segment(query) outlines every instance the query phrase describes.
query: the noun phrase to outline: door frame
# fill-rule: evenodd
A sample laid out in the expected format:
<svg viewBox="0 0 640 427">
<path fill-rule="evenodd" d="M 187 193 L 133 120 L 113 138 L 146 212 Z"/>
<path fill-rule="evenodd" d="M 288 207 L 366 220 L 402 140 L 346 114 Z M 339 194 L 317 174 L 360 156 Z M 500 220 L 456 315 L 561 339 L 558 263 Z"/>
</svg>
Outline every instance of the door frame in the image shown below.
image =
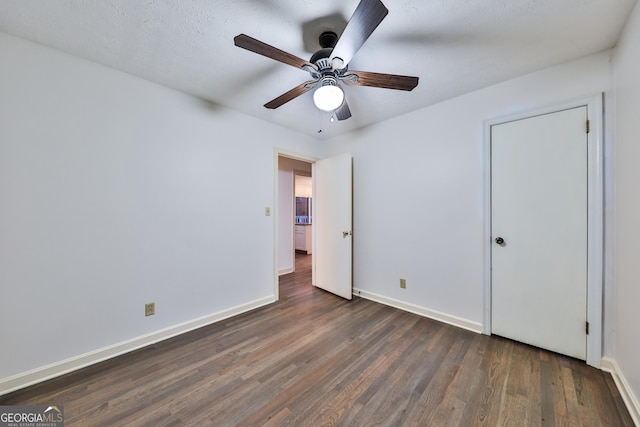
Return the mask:
<svg viewBox="0 0 640 427">
<path fill-rule="evenodd" d="M 281 148 L 275 147 L 274 150 L 274 199 L 272 203 L 273 207 L 271 211 L 274 227 L 273 226 L 274 234 L 273 272 L 274 294 L 275 300 L 279 300 L 279 277 L 278 273 L 279 267 L 279 215 L 280 215 L 278 207 L 279 201 L 279 166 L 278 168 L 279 157 L 284 157 L 313 164 L 319 159 L 313 157 L 307 156 Z M 295 240 L 294 242 L 294 271 L 295 269 Z M 294 172 L 294 192 L 295 190 L 295 170 Z M 295 204 L 295 193 L 293 202 Z M 296 238 L 294 233 L 293 239 Z"/>
<path fill-rule="evenodd" d="M 491 306 L 492 300 L 491 285 L 492 281 L 491 270 L 492 262 L 491 253 L 492 249 L 491 240 L 491 126 L 584 106 L 587 106 L 587 115 L 590 125 L 590 131 L 587 135 L 587 175 L 588 194 L 587 213 L 588 217 L 587 226 L 587 320 L 589 324 L 589 332 L 586 336 L 586 364 L 597 368 L 601 367 L 603 335 L 603 318 L 602 314 L 603 288 L 604 247 L 603 242 L 604 218 L 604 195 L 603 98 L 604 94 L 600 93 L 591 97 L 492 119 L 484 121 L 483 163 L 484 167 L 484 228 L 483 232 L 484 274 L 484 324 L 483 333 L 491 336 Z"/>
</svg>

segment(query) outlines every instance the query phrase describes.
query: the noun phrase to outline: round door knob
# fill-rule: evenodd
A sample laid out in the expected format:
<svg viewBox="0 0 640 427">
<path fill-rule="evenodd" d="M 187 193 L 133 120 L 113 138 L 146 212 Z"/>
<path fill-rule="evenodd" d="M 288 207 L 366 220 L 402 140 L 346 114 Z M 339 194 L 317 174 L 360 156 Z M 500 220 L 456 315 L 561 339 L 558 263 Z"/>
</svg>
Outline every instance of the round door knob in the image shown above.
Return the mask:
<svg viewBox="0 0 640 427">
<path fill-rule="evenodd" d="M 503 238 L 501 237 L 497 237 L 495 240 L 495 242 L 499 245 L 503 245 L 505 242 Z"/>
</svg>

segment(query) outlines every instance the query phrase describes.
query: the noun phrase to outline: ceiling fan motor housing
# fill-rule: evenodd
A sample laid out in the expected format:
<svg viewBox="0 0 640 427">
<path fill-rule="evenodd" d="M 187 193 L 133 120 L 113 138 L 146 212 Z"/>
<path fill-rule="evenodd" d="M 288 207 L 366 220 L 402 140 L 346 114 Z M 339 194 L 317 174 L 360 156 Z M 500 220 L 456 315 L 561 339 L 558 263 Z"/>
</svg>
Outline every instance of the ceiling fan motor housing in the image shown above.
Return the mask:
<svg viewBox="0 0 640 427">
<path fill-rule="evenodd" d="M 322 48 L 313 54 L 311 58 L 310 57 L 310 62 L 316 65 L 321 72 L 327 69 L 331 69 L 333 65 L 330 56 L 338 40 L 338 37 L 336 33 L 331 31 L 324 31 L 319 37 L 319 43 Z"/>
<path fill-rule="evenodd" d="M 327 69 L 331 69 L 332 64 L 329 57 L 332 51 L 332 48 L 323 48 L 318 51 L 310 58 L 310 62 L 316 65 L 320 71 Z"/>
</svg>

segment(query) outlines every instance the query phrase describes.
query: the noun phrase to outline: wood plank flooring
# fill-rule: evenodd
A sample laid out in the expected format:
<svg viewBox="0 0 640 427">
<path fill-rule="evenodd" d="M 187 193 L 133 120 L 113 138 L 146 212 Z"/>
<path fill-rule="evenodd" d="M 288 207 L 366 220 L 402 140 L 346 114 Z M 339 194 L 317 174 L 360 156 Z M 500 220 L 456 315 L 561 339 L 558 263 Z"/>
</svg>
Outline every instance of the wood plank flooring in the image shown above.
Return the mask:
<svg viewBox="0 0 640 427">
<path fill-rule="evenodd" d="M 439 426 L 634 426 L 610 375 L 590 367 L 583 362 L 501 338 L 480 335 L 359 298 L 349 302 L 310 286 L 310 256 L 297 254 L 297 272 L 281 277 L 279 302 L 0 398 L 0 405 L 29 404 L 63 404 L 67 426 Z"/>
</svg>

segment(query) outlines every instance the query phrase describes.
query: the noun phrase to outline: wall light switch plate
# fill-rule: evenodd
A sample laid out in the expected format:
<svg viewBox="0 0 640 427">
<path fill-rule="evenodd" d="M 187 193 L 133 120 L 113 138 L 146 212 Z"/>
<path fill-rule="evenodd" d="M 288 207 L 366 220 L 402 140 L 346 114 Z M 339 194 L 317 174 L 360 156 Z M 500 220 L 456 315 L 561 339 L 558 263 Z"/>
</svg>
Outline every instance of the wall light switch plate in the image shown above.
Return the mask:
<svg viewBox="0 0 640 427">
<path fill-rule="evenodd" d="M 405 289 L 406 287 L 406 279 L 401 278 L 400 281 L 400 288 Z"/>
<path fill-rule="evenodd" d="M 265 216 L 270 216 L 271 214 L 271 212 L 270 207 L 265 207 Z"/>
</svg>

